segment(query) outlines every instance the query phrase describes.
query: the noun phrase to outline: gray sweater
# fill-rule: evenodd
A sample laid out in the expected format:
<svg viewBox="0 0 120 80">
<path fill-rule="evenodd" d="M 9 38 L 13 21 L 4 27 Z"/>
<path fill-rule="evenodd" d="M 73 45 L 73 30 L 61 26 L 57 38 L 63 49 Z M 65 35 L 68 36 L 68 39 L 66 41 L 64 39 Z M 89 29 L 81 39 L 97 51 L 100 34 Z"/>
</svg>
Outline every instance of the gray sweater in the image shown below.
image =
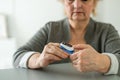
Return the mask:
<svg viewBox="0 0 120 80">
<path fill-rule="evenodd" d="M 14 53 L 13 58 L 13 64 L 16 68 L 17 67 L 21 59 L 26 53 L 27 52 L 33 51 L 38 52 L 40 52 L 41 53 L 45 45 L 50 42 L 55 42 L 59 43 L 63 41 L 65 42 L 69 42 L 70 38 L 71 40 L 70 30 L 70 26 L 67 18 L 64 19 L 59 21 L 53 21 L 48 23 L 37 32 L 26 44 L 22 46 Z M 90 21 L 88 25 L 87 26 L 87 30 L 84 37 L 87 44 L 89 44 L 96 50 L 100 53 L 109 53 L 114 54 L 117 58 L 120 65 L 120 38 L 117 31 L 115 29 L 111 24 L 109 24 L 93 21 L 95 20 L 90 19 Z M 70 60 L 68 59 L 66 60 L 60 61 L 63 62 L 67 62 Z M 120 67 L 118 73 L 120 76 Z"/>
</svg>

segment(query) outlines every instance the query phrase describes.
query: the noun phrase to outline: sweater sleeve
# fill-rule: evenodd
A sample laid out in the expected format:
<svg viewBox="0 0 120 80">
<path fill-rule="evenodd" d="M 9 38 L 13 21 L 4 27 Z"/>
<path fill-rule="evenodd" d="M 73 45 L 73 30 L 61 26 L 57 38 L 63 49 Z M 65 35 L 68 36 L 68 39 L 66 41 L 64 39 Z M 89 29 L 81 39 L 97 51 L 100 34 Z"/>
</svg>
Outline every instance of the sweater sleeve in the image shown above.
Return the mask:
<svg viewBox="0 0 120 80">
<path fill-rule="evenodd" d="M 29 58 L 30 53 L 28 56 L 27 53 L 32 52 L 37 52 L 41 53 L 44 47 L 45 44 L 46 46 L 48 35 L 49 29 L 48 31 L 49 24 L 47 24 L 39 30 L 26 44 L 22 46 L 14 53 L 13 58 L 13 63 L 14 67 L 18 68 L 20 64 L 21 65 L 24 65 L 20 63 L 24 63 L 20 61 L 22 60 L 23 62 L 23 58 L 23 56 L 24 58 L 26 54 Z M 26 61 L 28 60 L 24 60 L 25 61 Z"/>
<path fill-rule="evenodd" d="M 33 51 L 29 52 L 25 53 L 25 54 L 21 59 L 18 66 L 21 68 L 28 68 L 28 65 L 27 65 L 29 57 L 35 53 L 36 52 L 31 52 Z"/>
<path fill-rule="evenodd" d="M 116 71 L 118 75 L 119 74 L 120 76 L 120 38 L 118 33 L 116 29 L 111 25 L 109 25 L 109 29 L 108 29 L 105 43 L 105 52 L 114 54 L 117 60 L 119 65 L 114 68 L 117 68 L 118 66 L 118 71 Z"/>
<path fill-rule="evenodd" d="M 109 70 L 106 74 L 105 72 L 105 75 L 113 74 L 117 74 L 118 72 L 119 65 L 117 57 L 113 54 L 109 53 L 102 53 L 109 56 L 111 63 L 111 65 Z"/>
</svg>

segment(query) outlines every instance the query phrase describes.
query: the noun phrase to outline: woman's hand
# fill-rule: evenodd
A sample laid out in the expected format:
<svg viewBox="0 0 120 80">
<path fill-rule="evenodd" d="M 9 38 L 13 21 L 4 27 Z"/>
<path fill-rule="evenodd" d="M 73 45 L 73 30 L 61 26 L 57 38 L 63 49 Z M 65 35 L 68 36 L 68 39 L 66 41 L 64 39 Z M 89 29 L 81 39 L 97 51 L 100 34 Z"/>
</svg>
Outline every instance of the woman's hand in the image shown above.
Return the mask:
<svg viewBox="0 0 120 80">
<path fill-rule="evenodd" d="M 36 67 L 35 65 L 34 68 L 42 68 L 47 66 L 51 63 L 56 62 L 54 61 L 59 61 L 68 57 L 70 55 L 68 54 L 61 49 L 60 50 L 59 43 L 48 43 L 44 48 L 44 49 L 41 54 L 38 54 L 40 55 L 36 54 L 37 55 L 39 56 L 36 57 L 35 63 Z M 35 56 L 34 54 L 33 56 Z"/>
<path fill-rule="evenodd" d="M 103 73 L 105 73 L 109 70 L 110 66 L 110 60 L 108 56 L 106 55 L 101 54 L 99 53 L 93 48 L 89 45 L 85 44 L 77 44 L 79 45 L 75 45 L 73 46 L 75 50 L 75 53 L 70 56 L 71 62 L 72 60 L 73 65 L 78 71 L 83 72 L 95 71 Z"/>
</svg>

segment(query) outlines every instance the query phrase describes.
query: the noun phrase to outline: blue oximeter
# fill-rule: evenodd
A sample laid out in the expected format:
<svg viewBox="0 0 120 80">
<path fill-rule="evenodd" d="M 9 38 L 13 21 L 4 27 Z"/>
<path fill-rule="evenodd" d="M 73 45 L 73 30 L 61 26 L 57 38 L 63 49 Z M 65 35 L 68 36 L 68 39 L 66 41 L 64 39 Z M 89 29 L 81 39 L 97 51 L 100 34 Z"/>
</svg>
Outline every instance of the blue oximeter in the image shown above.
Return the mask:
<svg viewBox="0 0 120 80">
<path fill-rule="evenodd" d="M 61 44 L 60 42 L 60 47 L 61 49 L 69 54 L 72 54 L 74 52 L 74 48 L 72 47 L 73 46 L 67 43 L 63 42 Z"/>
</svg>

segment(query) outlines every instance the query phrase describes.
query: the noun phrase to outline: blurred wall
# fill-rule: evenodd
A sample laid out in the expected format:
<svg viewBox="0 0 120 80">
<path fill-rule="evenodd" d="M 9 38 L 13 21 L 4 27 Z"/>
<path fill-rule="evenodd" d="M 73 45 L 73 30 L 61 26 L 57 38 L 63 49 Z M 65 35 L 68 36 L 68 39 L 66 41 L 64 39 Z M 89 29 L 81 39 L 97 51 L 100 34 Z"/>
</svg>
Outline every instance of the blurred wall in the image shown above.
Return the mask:
<svg viewBox="0 0 120 80">
<path fill-rule="evenodd" d="M 46 22 L 53 20 L 58 20 L 64 17 L 62 5 L 56 0 L 15 0 L 14 9 L 14 15 L 13 13 L 15 20 L 14 18 L 14 23 L 15 21 L 13 28 L 14 26 L 14 32 L 12 28 L 10 31 L 10 36 L 12 36 L 16 37 L 17 41 L 18 44 L 16 45 L 20 46 L 30 39 L 38 30 L 41 26 L 42 28 Z"/>
</svg>

